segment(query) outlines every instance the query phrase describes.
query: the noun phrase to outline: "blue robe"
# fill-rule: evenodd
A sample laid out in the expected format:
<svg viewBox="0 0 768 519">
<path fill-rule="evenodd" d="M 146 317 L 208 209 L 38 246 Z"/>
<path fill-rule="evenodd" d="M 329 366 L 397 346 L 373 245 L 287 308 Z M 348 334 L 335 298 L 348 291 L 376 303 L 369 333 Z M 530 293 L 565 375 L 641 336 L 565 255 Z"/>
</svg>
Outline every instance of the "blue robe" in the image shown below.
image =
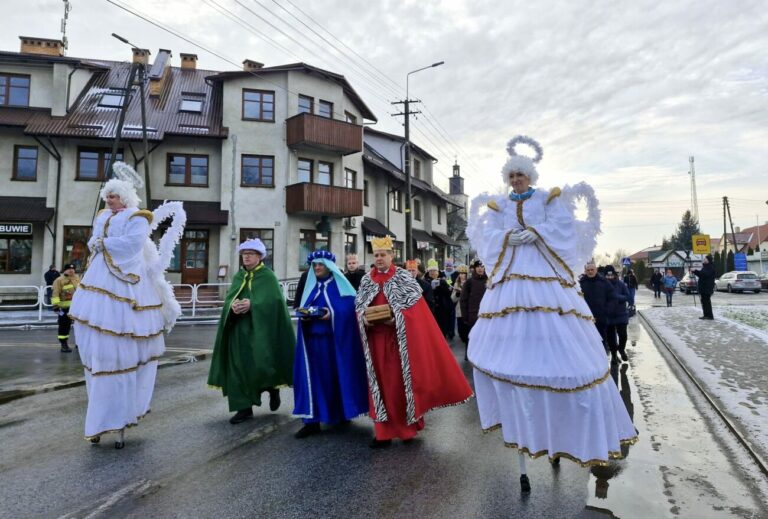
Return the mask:
<svg viewBox="0 0 768 519">
<path fill-rule="evenodd" d="M 369 406 L 366 367 L 357 325 L 354 304 L 355 296 L 341 296 L 333 275 L 323 280 L 318 280 L 307 297 L 304 306 L 317 306 L 330 308 L 331 320 L 317 320 L 299 321 L 294 369 L 294 415 L 302 417 L 305 423 L 321 423 L 333 424 L 368 413 Z"/>
</svg>

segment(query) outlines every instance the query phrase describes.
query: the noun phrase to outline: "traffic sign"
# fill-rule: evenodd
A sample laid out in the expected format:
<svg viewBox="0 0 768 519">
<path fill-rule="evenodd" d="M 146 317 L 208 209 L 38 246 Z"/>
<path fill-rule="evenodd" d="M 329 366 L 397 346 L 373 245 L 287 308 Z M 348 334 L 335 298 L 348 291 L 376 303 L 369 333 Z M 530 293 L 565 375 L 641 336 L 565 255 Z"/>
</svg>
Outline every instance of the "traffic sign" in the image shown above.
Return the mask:
<svg viewBox="0 0 768 519">
<path fill-rule="evenodd" d="M 693 253 L 698 254 L 709 254 L 711 251 L 711 243 L 710 236 L 706 234 L 697 234 L 692 236 L 692 247 Z"/>
<path fill-rule="evenodd" d="M 625 256 L 622 260 L 622 265 L 625 266 L 630 266 L 631 264 L 631 262 L 630 258 L 626 257 Z"/>
<path fill-rule="evenodd" d="M 747 271 L 748 269 L 747 258 L 746 253 L 740 252 L 734 255 L 734 269 L 737 271 Z"/>
</svg>

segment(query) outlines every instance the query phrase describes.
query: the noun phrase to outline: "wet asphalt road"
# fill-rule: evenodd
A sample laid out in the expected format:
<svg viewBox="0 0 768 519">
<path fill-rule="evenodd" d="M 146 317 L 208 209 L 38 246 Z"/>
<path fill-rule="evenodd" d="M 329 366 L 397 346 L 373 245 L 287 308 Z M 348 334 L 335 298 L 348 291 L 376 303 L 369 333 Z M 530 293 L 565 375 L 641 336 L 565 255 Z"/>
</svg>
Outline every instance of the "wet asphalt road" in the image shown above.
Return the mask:
<svg viewBox="0 0 768 519">
<path fill-rule="evenodd" d="M 629 449 L 627 459 L 590 471 L 565 460 L 557 470 L 541 459 L 527 462 L 534 491 L 528 496 L 520 495 L 516 452 L 503 447 L 499 433 L 481 434 L 475 402 L 429 413 L 425 430 L 409 445 L 396 443 L 388 449 L 373 451 L 366 446 L 373 430 L 367 418 L 304 440 L 292 438 L 301 421 L 290 417 L 292 391 L 283 390 L 283 405 L 277 413 L 255 408 L 255 418 L 237 426 L 230 425 L 225 399 L 205 386 L 208 359 L 160 370 L 151 415 L 126 433 L 126 449 L 116 451 L 107 435 L 97 447 L 81 440 L 86 400 L 83 386 L 37 395 L 0 405 L 0 517 L 242 517 L 279 518 L 308 517 L 392 518 L 404 516 L 478 518 L 535 517 L 766 517 L 766 487 L 727 434 L 668 365 L 641 326 L 634 322 L 630 328 L 630 367 L 614 374 L 640 434 L 640 442 Z M 215 326 L 177 327 L 167 345 L 178 351 L 210 346 Z M 0 347 L 11 343 L 6 331 L 0 333 Z M 18 340 L 31 340 L 28 330 Z M 61 361 L 76 366 L 74 358 Z"/>
</svg>

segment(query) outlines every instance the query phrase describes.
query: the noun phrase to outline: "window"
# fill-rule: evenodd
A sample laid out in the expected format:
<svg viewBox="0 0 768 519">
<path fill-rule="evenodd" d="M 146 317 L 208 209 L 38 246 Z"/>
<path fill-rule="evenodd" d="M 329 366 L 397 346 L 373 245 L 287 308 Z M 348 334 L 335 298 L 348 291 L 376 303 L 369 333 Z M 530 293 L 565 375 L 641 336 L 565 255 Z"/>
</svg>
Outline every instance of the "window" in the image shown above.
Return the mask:
<svg viewBox="0 0 768 519">
<path fill-rule="evenodd" d="M 32 246 L 33 242 L 31 237 L 6 236 L 0 235 L 0 274 L 27 274 L 31 273 L 31 260 Z"/>
<path fill-rule="evenodd" d="M 312 230 L 300 230 L 299 270 L 307 270 L 306 257 L 312 252 L 318 250 L 329 250 L 329 239 L 328 234 Z"/>
<path fill-rule="evenodd" d="M 363 189 L 363 198 L 364 206 L 368 207 L 369 205 L 369 182 L 368 180 L 364 180 Z"/>
<path fill-rule="evenodd" d="M 315 183 L 323 185 L 332 185 L 333 175 L 333 164 L 326 162 L 318 162 L 318 167 L 317 176 L 315 180 Z"/>
<path fill-rule="evenodd" d="M 353 234 L 345 233 L 345 241 L 344 248 L 345 256 L 349 254 L 357 254 L 357 235 Z"/>
<path fill-rule="evenodd" d="M 168 163 L 166 185 L 195 186 L 207 187 L 208 183 L 208 155 L 200 155 L 168 154 Z"/>
<path fill-rule="evenodd" d="M 26 75 L 6 74 L 0 72 L 0 106 L 29 106 L 30 76 Z"/>
<path fill-rule="evenodd" d="M 267 251 L 267 255 L 263 262 L 267 267 L 272 268 L 273 263 L 274 239 L 274 229 L 260 228 L 241 228 L 240 233 L 240 243 L 248 239 L 259 238 L 264 244 Z"/>
<path fill-rule="evenodd" d="M 71 263 L 75 265 L 75 269 L 79 274 L 84 271 L 88 261 L 89 251 L 87 244 L 91 236 L 91 227 L 87 226 L 64 226 L 64 235 L 63 252 L 62 256 L 64 264 Z"/>
<path fill-rule="evenodd" d="M 14 156 L 12 180 L 36 181 L 37 170 L 38 150 L 37 146 L 14 146 Z"/>
<path fill-rule="evenodd" d="M 357 175 L 356 171 L 352 170 L 348 168 L 345 168 L 345 187 L 352 189 L 356 189 L 356 181 Z"/>
<path fill-rule="evenodd" d="M 421 177 L 421 162 L 418 160 L 414 158 L 413 161 L 413 169 L 412 176 L 415 178 L 420 179 Z"/>
<path fill-rule="evenodd" d="M 313 114 L 314 110 L 314 100 L 312 97 L 301 95 L 299 95 L 298 100 L 298 109 L 299 113 L 306 113 Z"/>
<path fill-rule="evenodd" d="M 256 187 L 274 187 L 274 156 L 242 155 L 241 166 L 241 186 Z"/>
<path fill-rule="evenodd" d="M 397 190 L 391 192 L 390 197 L 390 209 L 397 212 L 402 212 L 402 193 Z"/>
<path fill-rule="evenodd" d="M 404 242 L 400 241 L 393 241 L 393 251 L 394 257 L 393 262 L 397 263 L 401 263 L 405 261 L 403 252 L 404 248 Z"/>
<path fill-rule="evenodd" d="M 203 98 L 188 96 L 184 96 L 180 103 L 179 110 L 180 112 L 197 113 L 201 113 L 203 104 Z"/>
<path fill-rule="evenodd" d="M 346 122 L 353 124 L 357 124 L 357 117 L 351 113 L 347 111 L 345 111 L 345 118 Z"/>
<path fill-rule="evenodd" d="M 89 148 L 78 148 L 78 163 L 77 167 L 76 180 L 99 181 L 105 180 L 107 176 L 106 172 L 111 156 L 111 150 L 107 149 Z M 123 161 L 123 151 L 119 150 L 115 157 L 115 161 Z"/>
<path fill-rule="evenodd" d="M 312 175 L 313 163 L 311 160 L 303 159 L 298 159 L 298 183 L 308 183 L 312 182 Z"/>
<path fill-rule="evenodd" d="M 442 208 L 441 206 L 437 206 L 437 223 L 440 224 L 442 223 Z"/>
<path fill-rule="evenodd" d="M 318 104 L 318 115 L 322 117 L 329 118 L 333 118 L 333 103 L 326 101 L 320 100 Z"/>
<path fill-rule="evenodd" d="M 275 95 L 273 91 L 247 90 L 243 89 L 242 120 L 249 120 L 274 122 L 274 109 Z"/>
<path fill-rule="evenodd" d="M 414 220 L 419 221 L 421 221 L 422 217 L 421 216 L 421 201 L 415 199 L 413 202 L 413 214 Z"/>
<path fill-rule="evenodd" d="M 109 92 L 102 95 L 98 106 L 101 107 L 117 108 L 121 108 L 123 104 L 124 100 L 124 94 L 121 92 Z"/>
</svg>

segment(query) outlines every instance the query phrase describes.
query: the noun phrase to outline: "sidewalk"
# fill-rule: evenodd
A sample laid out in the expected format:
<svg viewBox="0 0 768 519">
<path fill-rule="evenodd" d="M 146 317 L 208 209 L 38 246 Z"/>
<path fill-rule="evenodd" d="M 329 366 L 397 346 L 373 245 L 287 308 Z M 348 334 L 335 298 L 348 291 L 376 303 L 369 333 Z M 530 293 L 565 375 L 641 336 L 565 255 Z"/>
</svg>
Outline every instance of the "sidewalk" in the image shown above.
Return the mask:
<svg viewBox="0 0 768 519">
<path fill-rule="evenodd" d="M 715 321 L 700 320 L 701 309 L 691 307 L 651 308 L 639 311 L 643 318 L 682 362 L 697 381 L 713 399 L 721 410 L 764 460 L 768 460 L 768 306 L 744 306 L 716 307 L 714 311 Z"/>
</svg>

